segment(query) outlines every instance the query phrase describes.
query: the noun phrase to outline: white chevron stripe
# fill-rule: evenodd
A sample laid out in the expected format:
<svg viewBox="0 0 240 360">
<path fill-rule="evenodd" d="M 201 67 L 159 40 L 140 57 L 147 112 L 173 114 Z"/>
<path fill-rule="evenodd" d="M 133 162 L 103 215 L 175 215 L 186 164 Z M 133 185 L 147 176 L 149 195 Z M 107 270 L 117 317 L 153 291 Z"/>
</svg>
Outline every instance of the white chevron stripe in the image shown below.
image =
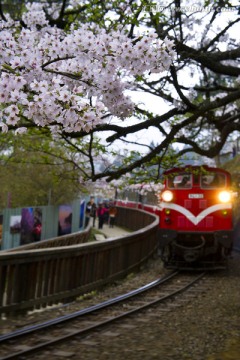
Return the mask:
<svg viewBox="0 0 240 360">
<path fill-rule="evenodd" d="M 173 203 L 169 203 L 163 202 L 160 204 L 165 208 L 175 210 L 184 215 L 195 225 L 196 225 L 203 219 L 208 215 L 214 212 L 219 210 L 230 209 L 232 208 L 232 205 L 230 203 L 226 204 L 217 204 L 205 209 L 200 213 L 196 216 L 191 213 L 193 212 L 191 212 L 182 206 Z"/>
</svg>

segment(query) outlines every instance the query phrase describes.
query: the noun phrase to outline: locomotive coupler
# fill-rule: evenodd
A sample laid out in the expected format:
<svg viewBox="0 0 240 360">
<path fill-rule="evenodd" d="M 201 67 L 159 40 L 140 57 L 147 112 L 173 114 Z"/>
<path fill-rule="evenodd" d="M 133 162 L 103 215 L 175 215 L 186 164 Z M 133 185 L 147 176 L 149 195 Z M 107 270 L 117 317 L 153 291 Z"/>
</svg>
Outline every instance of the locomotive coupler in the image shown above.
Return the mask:
<svg viewBox="0 0 240 360">
<path fill-rule="evenodd" d="M 206 241 L 204 237 L 203 236 L 198 240 L 200 240 L 200 244 L 198 241 L 198 244 L 194 246 L 189 246 L 178 243 L 180 242 L 174 241 L 173 242 L 173 246 L 175 247 L 176 251 L 181 253 L 183 257 L 186 262 L 194 262 L 202 255 L 203 251 Z"/>
</svg>

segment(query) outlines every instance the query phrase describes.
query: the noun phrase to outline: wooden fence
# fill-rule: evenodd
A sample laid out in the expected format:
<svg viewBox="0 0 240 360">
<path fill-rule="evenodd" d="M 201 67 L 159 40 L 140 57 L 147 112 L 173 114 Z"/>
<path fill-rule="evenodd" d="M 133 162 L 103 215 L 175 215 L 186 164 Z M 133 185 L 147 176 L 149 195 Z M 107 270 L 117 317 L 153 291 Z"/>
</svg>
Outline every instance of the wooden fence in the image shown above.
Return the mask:
<svg viewBox="0 0 240 360">
<path fill-rule="evenodd" d="M 75 241 L 69 242 L 69 236 L 43 241 L 36 244 L 28 245 L 7 251 L 0 252 L 0 313 L 10 315 L 20 311 L 27 311 L 61 302 L 66 302 L 78 296 L 96 289 L 135 270 L 157 250 L 157 232 L 159 220 L 157 216 L 140 210 L 123 208 L 119 207 L 116 225 L 125 227 L 133 231 L 126 236 L 81 244 L 81 235 L 86 241 L 86 234 L 89 229 L 82 233 L 72 235 Z"/>
</svg>

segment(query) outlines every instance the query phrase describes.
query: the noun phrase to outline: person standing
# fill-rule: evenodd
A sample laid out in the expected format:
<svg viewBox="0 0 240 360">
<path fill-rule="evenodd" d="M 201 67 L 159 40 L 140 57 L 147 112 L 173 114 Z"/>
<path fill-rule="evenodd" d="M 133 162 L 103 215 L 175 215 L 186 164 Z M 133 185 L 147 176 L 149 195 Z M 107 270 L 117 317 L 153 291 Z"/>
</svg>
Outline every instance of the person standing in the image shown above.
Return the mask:
<svg viewBox="0 0 240 360">
<path fill-rule="evenodd" d="M 94 218 L 93 219 L 93 227 L 95 227 L 96 213 L 97 207 L 95 202 L 94 201 L 94 197 L 92 197 L 90 201 L 91 201 L 91 203 L 92 207 L 91 205 L 90 217 Z"/>
<path fill-rule="evenodd" d="M 104 223 L 107 224 L 109 223 L 109 205 L 108 201 L 106 201 L 103 203 L 103 206 L 105 209 L 104 219 Z"/>
<path fill-rule="evenodd" d="M 85 216 L 85 227 L 87 227 L 89 223 L 91 216 L 93 219 L 93 227 L 95 226 L 96 212 L 96 205 L 94 201 L 94 197 L 92 195 L 89 201 L 86 205 Z"/>
<path fill-rule="evenodd" d="M 105 219 L 105 215 L 106 209 L 104 207 L 102 201 L 101 204 L 100 202 L 97 210 L 97 214 L 99 223 L 98 224 L 98 228 L 101 229 L 103 228 L 104 221 Z"/>
<path fill-rule="evenodd" d="M 111 206 L 110 204 L 109 213 L 109 227 L 112 228 L 114 227 L 116 215 L 117 215 L 117 209 L 115 205 L 113 203 Z"/>
</svg>

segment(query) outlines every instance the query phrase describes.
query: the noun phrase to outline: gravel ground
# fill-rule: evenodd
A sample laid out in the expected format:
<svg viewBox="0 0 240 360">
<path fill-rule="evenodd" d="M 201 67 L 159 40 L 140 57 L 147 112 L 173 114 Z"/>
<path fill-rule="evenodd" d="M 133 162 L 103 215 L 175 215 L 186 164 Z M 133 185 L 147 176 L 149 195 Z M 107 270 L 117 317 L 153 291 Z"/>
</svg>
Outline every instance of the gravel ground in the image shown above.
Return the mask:
<svg viewBox="0 0 240 360">
<path fill-rule="evenodd" d="M 189 303 L 173 309 L 169 312 L 157 314 L 156 313 L 145 322 L 143 318 L 137 320 L 133 319 L 131 328 L 124 328 L 119 330 L 119 325 L 111 329 L 111 333 L 107 332 L 106 339 L 102 343 L 102 337 L 95 337 L 95 343 L 94 347 L 81 347 L 81 355 L 80 359 L 90 360 L 91 359 L 106 360 L 111 359 L 120 360 L 124 359 L 129 360 L 149 360 L 153 359 L 166 360 L 240 360 L 240 287 L 239 283 L 240 267 L 240 256 L 230 259 L 229 270 L 218 274 L 214 278 L 213 288 L 205 293 L 201 294 Z M 153 273 L 159 268 L 155 263 L 150 271 Z"/>
<path fill-rule="evenodd" d="M 156 313 L 146 319 L 142 317 L 133 318 L 131 325 L 126 326 L 117 324 L 111 327 L 111 332 L 106 329 L 106 336 L 98 335 L 74 346 L 79 349 L 78 355 L 65 354 L 65 359 L 103 360 L 150 360 L 154 359 L 163 360 L 240 360 L 240 255 L 235 255 L 229 262 L 229 269 L 214 276 L 213 287 L 207 292 L 201 294 L 188 303 L 164 313 Z M 70 311 L 89 306 L 143 285 L 159 277 L 164 271 L 157 258 L 149 263 L 139 274 L 131 274 L 125 281 L 120 281 L 100 292 L 89 294 L 69 307 Z M 65 312 L 69 309 L 65 307 L 54 310 L 31 314 L 13 319 L 1 320 L 0 325 L 1 333 L 7 332 L 21 325 L 45 320 Z"/>
</svg>

